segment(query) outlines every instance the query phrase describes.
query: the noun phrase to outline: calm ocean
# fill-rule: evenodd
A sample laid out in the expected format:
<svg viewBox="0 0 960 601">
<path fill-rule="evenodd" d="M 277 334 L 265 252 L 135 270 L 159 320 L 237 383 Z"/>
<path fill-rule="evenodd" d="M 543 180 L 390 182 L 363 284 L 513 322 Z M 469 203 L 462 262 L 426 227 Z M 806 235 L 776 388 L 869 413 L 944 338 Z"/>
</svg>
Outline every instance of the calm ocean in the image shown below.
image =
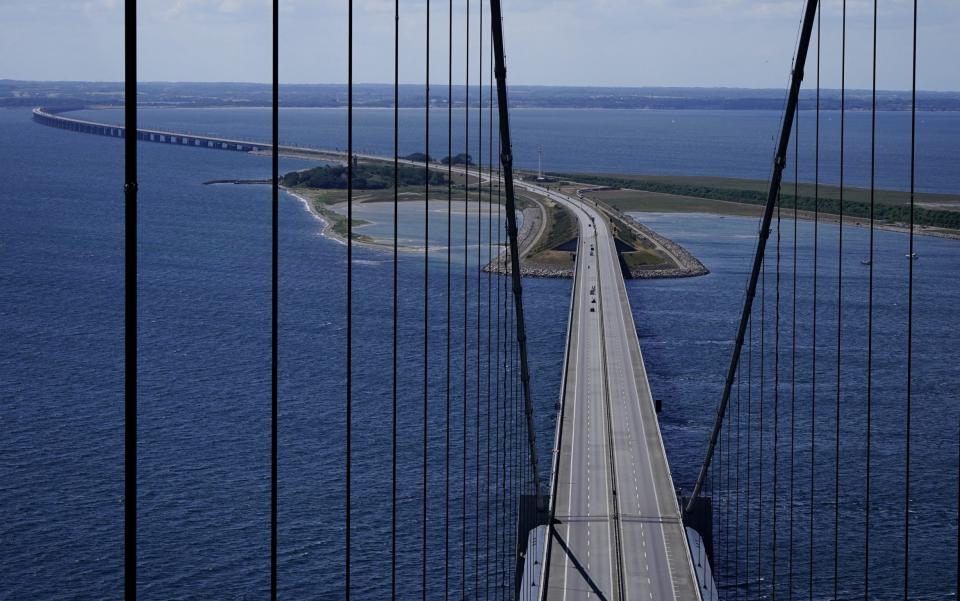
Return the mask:
<svg viewBox="0 0 960 601">
<path fill-rule="evenodd" d="M 122 145 L 116 140 L 46 128 L 31 122 L 29 110 L 0 110 L 0 160 L 8 177 L 0 190 L 0 460 L 0 599 L 104 599 L 122 596 Z M 268 177 L 269 158 L 144 143 L 141 147 L 140 312 L 140 580 L 143 599 L 261 599 L 269 585 L 270 193 L 261 186 L 202 186 L 207 179 Z M 286 599 L 333 599 L 342 597 L 345 253 L 295 199 L 281 199 L 280 276 L 280 587 Z M 654 395 L 665 402 L 661 423 L 676 485 L 688 489 L 696 474 L 725 370 L 757 226 L 755 219 L 645 213 L 638 218 L 689 248 L 712 272 L 698 279 L 627 282 Z M 520 166 L 536 167 L 536 145 L 544 145 L 546 169 L 767 178 L 778 116 L 773 112 L 533 110 L 515 110 L 513 124 Z M 916 252 L 912 598 L 952 598 L 956 558 L 960 342 L 956 336 L 960 298 L 958 241 L 918 236 Z M 795 590 L 806 595 L 810 508 L 811 420 L 814 424 L 814 598 L 832 595 L 837 225 L 820 226 L 817 389 L 810 386 L 810 312 L 812 223 L 799 222 L 796 387 L 791 389 L 792 283 L 789 266 L 781 282 L 779 494 L 777 508 L 765 488 L 763 549 L 770 550 L 770 515 L 778 511 L 780 565 L 787 566 L 789 406 L 795 404 Z M 355 251 L 355 594 L 375 600 L 389 592 L 390 448 L 390 255 L 361 248 Z M 902 571 L 903 397 L 905 234 L 878 233 L 871 587 L 879 600 L 896 596 Z M 865 287 L 866 229 L 844 229 L 844 378 L 841 384 L 841 597 L 855 596 L 862 582 Z M 401 472 L 400 594 L 407 599 L 418 592 L 423 389 L 423 255 L 401 257 Z M 568 280 L 527 280 L 524 286 L 541 457 L 550 457 L 570 289 Z M 446 254 L 436 253 L 429 262 L 429 470 L 430 539 L 443 541 L 446 290 Z M 489 276 L 477 274 L 476 247 L 453 263 L 452 414 L 454 425 L 488 389 L 458 375 L 476 370 L 476 293 L 485 304 Z M 919 190 L 960 193 L 960 113 L 920 115 Z M 265 139 L 271 123 L 266 109 L 145 109 L 142 125 Z M 281 140 L 326 148 L 345 145 L 345 111 L 300 109 L 283 112 Z M 878 184 L 898 188 L 906 186 L 909 114 L 884 112 L 879 121 Z M 391 153 L 390 110 L 358 110 L 356 132 L 360 151 Z M 866 182 L 869 114 L 848 114 L 848 182 Z M 756 523 L 749 546 L 721 537 L 719 573 L 731 577 L 739 548 L 741 581 L 757 575 Z M 772 265 L 766 275 L 766 420 L 773 421 L 775 274 Z M 836 114 L 824 115 L 823 181 L 836 180 Z M 422 113 L 404 110 L 400 152 L 423 151 Z M 429 546 L 430 598 L 442 598 L 443 545 Z M 431 155 L 446 155 L 446 112 L 437 109 Z M 454 428 L 453 508 L 461 506 L 460 433 Z M 783 217 L 782 265 L 793 261 L 793 222 Z M 464 283 L 468 286 L 469 357 L 461 357 Z M 453 529 L 452 590 L 460 591 L 458 520 Z M 812 114 L 801 114 L 801 152 L 812 151 Z M 713 481 L 716 502 L 734 502 L 722 476 Z M 470 516 L 467 577 L 472 581 L 474 525 Z M 454 249 L 463 244 L 463 214 L 455 222 Z M 462 147 L 462 114 L 454 124 L 455 153 Z M 467 493 L 472 503 L 475 464 L 469 456 Z M 88 113 L 101 120 L 120 122 L 119 111 Z M 482 322 L 480 365 L 486 366 L 486 321 Z M 405 215 L 410 239 L 418 236 L 416 215 Z M 309 166 L 304 161 L 282 160 L 283 171 Z M 478 223 L 473 215 L 465 223 L 474 244 Z M 809 160 L 801 165 L 801 179 L 811 175 Z M 772 446 L 761 458 L 772 469 Z"/>
</svg>

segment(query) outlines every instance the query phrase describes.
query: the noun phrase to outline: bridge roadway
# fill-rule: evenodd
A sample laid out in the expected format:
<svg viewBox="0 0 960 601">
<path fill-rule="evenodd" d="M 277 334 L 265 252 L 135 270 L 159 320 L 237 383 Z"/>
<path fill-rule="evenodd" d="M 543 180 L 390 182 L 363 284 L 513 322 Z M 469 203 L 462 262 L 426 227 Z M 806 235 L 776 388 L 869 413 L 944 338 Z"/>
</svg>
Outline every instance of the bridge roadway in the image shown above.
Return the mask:
<svg viewBox="0 0 960 601">
<path fill-rule="evenodd" d="M 668 465 L 612 233 L 599 211 L 571 197 L 522 181 L 517 185 L 543 195 L 569 208 L 577 218 L 581 232 L 573 293 L 561 417 L 551 501 L 555 527 L 549 537 L 545 583 L 541 598 L 550 601 L 589 599 L 699 601 L 700 595 Z"/>
</svg>

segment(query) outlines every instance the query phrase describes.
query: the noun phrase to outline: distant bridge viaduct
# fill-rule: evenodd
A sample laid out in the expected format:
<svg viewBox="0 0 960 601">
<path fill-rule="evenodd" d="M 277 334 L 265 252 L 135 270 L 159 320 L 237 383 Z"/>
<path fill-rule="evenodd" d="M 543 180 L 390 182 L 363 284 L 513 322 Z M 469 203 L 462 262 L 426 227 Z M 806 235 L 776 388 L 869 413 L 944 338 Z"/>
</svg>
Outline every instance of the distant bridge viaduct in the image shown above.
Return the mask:
<svg viewBox="0 0 960 601">
<path fill-rule="evenodd" d="M 255 152 L 269 150 L 269 145 L 249 141 L 212 136 L 180 133 L 161 130 L 137 129 L 137 140 L 242 152 Z M 33 119 L 40 124 L 67 130 L 110 137 L 125 138 L 125 127 L 69 117 L 49 109 L 38 107 L 33 110 Z"/>
</svg>

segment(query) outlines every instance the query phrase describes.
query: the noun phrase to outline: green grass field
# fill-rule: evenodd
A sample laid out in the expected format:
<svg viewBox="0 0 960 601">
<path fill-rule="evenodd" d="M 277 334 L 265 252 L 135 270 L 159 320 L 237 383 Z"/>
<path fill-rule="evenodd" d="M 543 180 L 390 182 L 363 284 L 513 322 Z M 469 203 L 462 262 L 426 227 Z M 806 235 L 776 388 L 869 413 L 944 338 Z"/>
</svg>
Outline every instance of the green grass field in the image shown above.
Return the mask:
<svg viewBox="0 0 960 601">
<path fill-rule="evenodd" d="M 589 193 L 594 197 L 618 209 L 625 211 L 652 211 L 711 212 L 735 215 L 755 215 L 766 199 L 768 185 L 766 181 L 712 177 L 674 176 L 644 176 L 597 174 L 562 174 L 564 178 L 587 185 L 616 187 L 618 190 Z M 916 225 L 960 231 L 960 196 L 954 195 L 921 193 L 916 195 L 914 217 Z M 785 181 L 781 191 L 781 207 L 793 209 L 795 203 L 799 210 L 809 212 L 816 208 L 824 214 L 838 215 L 840 208 L 840 187 L 821 185 L 818 190 L 813 184 L 800 183 L 794 195 L 794 184 Z M 875 194 L 875 216 L 880 223 L 901 224 L 909 221 L 909 194 L 901 191 L 877 190 Z M 845 215 L 856 218 L 868 218 L 870 209 L 870 191 L 866 189 L 847 187 L 843 189 L 843 211 Z"/>
<path fill-rule="evenodd" d="M 578 226 L 570 211 L 554 202 L 547 200 L 543 201 L 546 210 L 546 223 L 544 229 L 544 234 L 531 249 L 527 256 L 533 258 L 539 253 L 551 250 L 578 236 Z"/>
</svg>

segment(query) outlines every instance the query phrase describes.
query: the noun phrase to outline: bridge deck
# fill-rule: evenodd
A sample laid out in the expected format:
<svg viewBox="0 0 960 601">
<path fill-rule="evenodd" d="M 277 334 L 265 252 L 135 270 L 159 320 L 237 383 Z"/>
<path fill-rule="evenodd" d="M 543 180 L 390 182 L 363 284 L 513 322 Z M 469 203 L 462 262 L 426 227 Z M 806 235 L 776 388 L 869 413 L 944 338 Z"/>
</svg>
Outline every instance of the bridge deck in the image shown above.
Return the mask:
<svg viewBox="0 0 960 601">
<path fill-rule="evenodd" d="M 598 211 L 575 199 L 528 184 L 523 185 L 570 208 L 579 220 L 580 237 L 568 343 L 562 418 L 558 428 L 559 450 L 551 500 L 555 526 L 550 538 L 543 599 L 552 600 L 597 598 L 689 601 L 700 599 L 678 506 L 631 312 L 611 232 Z"/>
</svg>

